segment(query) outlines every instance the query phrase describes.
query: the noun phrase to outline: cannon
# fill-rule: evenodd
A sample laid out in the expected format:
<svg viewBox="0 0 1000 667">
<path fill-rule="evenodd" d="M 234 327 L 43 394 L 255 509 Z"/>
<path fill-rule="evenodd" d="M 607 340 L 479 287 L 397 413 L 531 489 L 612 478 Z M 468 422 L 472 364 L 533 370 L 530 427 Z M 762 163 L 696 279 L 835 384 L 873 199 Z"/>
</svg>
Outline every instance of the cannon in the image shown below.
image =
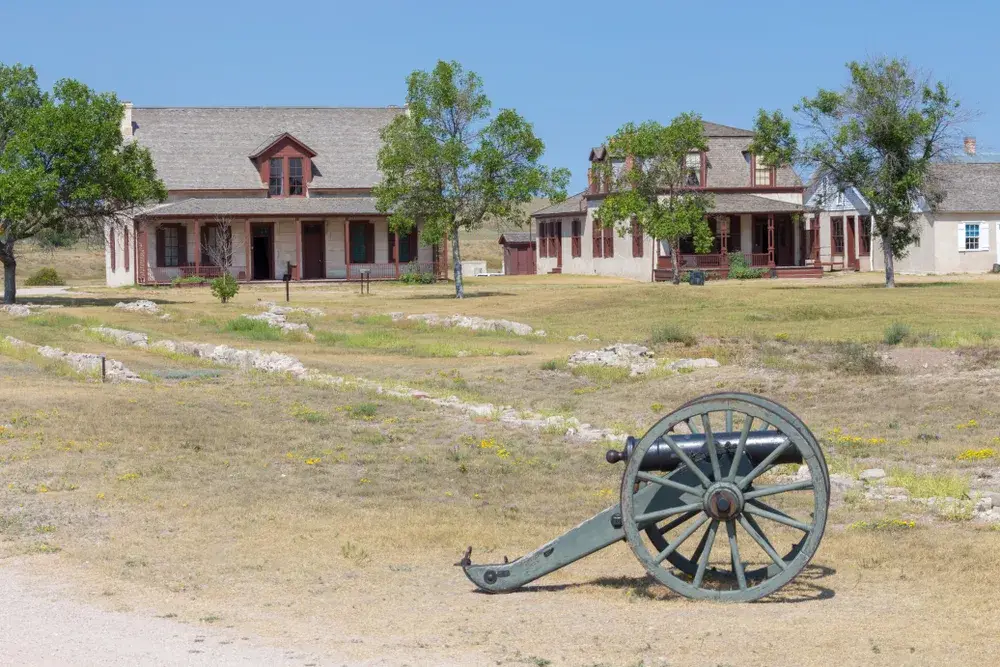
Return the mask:
<svg viewBox="0 0 1000 667">
<path fill-rule="evenodd" d="M 806 567 L 817 550 L 824 531 L 829 503 L 829 472 L 818 442 L 803 422 L 783 406 L 757 395 L 733 392 L 699 397 L 659 420 L 640 438 L 627 437 L 624 448 L 606 453 L 608 463 L 625 463 L 618 502 L 529 554 L 502 564 L 472 564 L 470 547 L 458 564 L 479 590 L 490 593 L 508 592 L 623 540 L 652 578 L 684 597 L 743 603 L 770 595 L 792 581 Z M 774 469 L 785 464 L 788 470 Z"/>
</svg>

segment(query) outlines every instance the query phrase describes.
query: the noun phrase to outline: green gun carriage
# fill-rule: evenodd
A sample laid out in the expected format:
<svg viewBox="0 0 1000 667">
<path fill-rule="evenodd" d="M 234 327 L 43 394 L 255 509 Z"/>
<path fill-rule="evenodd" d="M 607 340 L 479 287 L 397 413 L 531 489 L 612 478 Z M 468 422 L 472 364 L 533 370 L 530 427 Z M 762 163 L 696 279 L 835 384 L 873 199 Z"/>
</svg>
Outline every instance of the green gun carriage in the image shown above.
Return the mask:
<svg viewBox="0 0 1000 667">
<path fill-rule="evenodd" d="M 498 593 L 513 590 L 624 539 L 652 578 L 688 598 L 746 602 L 772 594 L 800 574 L 816 552 L 823 535 L 829 503 L 829 474 L 819 443 L 802 421 L 778 403 L 748 393 L 720 393 L 697 398 L 658 421 L 641 439 L 627 438 L 624 450 L 607 452 L 608 463 L 625 463 L 618 504 L 603 511 L 531 553 L 508 563 L 479 565 L 471 563 L 471 546 L 459 564 L 469 579 L 483 592 Z"/>
</svg>

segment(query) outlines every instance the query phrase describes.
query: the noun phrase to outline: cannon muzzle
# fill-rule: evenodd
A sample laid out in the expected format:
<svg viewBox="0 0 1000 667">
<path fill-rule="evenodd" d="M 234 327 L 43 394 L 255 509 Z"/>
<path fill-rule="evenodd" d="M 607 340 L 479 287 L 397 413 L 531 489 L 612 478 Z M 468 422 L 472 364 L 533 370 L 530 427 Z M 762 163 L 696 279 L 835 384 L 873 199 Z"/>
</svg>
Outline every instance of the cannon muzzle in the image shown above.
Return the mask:
<svg viewBox="0 0 1000 667">
<path fill-rule="evenodd" d="M 752 465 L 757 465 L 776 449 L 787 441 L 787 437 L 775 431 L 751 431 L 748 436 L 744 451 Z M 675 469 L 682 463 L 675 453 L 661 437 L 651 445 L 639 468 L 645 471 L 670 471 Z M 706 440 L 704 434 L 675 434 L 670 437 L 689 457 L 696 461 L 709 456 L 705 446 Z M 714 433 L 715 443 L 719 449 L 734 455 L 741 436 L 739 432 Z M 610 464 L 628 460 L 638 442 L 634 436 L 628 436 L 623 450 L 609 450 L 606 454 L 606 459 Z M 796 447 L 788 447 L 775 459 L 774 464 L 803 464 L 802 454 Z"/>
</svg>

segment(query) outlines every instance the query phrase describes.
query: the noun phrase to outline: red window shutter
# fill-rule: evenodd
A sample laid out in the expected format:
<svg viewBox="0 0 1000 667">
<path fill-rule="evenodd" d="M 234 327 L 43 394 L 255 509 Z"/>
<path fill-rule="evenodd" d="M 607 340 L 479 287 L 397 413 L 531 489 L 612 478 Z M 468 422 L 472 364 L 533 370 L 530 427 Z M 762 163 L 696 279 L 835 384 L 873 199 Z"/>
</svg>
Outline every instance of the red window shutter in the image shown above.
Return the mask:
<svg viewBox="0 0 1000 667">
<path fill-rule="evenodd" d="M 606 258 L 610 258 L 614 257 L 614 243 L 613 228 L 606 228 L 604 231 L 604 255 Z"/>
<path fill-rule="evenodd" d="M 165 235 L 162 227 L 158 227 L 156 230 L 156 265 L 159 267 L 165 267 Z"/>
<path fill-rule="evenodd" d="M 112 226 L 109 230 L 109 242 L 110 268 L 113 273 L 116 269 L 116 237 L 115 230 Z"/>
<path fill-rule="evenodd" d="M 124 230 L 123 257 L 124 257 L 124 267 L 125 271 L 130 271 L 130 252 L 129 233 L 129 229 L 126 227 Z"/>
<path fill-rule="evenodd" d="M 643 233 L 640 225 L 635 221 L 633 221 L 631 230 L 632 240 L 632 251 L 633 257 L 643 257 L 644 253 Z"/>
<path fill-rule="evenodd" d="M 186 227 L 182 225 L 177 227 L 178 249 L 178 266 L 188 266 L 187 251 Z"/>
</svg>

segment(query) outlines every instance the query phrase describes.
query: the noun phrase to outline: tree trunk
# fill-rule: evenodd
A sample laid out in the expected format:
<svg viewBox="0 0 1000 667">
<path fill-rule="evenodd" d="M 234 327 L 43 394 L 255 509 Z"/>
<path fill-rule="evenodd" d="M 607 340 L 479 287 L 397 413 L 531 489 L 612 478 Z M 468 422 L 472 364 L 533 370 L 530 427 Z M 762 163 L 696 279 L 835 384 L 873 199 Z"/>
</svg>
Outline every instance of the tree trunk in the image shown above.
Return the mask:
<svg viewBox="0 0 1000 667">
<path fill-rule="evenodd" d="M 680 284 L 680 269 L 679 265 L 680 261 L 678 249 L 679 249 L 679 242 L 675 239 L 669 240 L 669 245 L 671 254 L 672 276 L 672 282 L 675 286 Z"/>
<path fill-rule="evenodd" d="M 460 299 L 464 298 L 464 287 L 462 277 L 462 268 L 460 254 L 458 227 L 454 226 L 452 230 L 452 253 L 456 298 Z"/>
<path fill-rule="evenodd" d="M 0 244 L 0 260 L 4 267 L 4 304 L 14 304 L 16 301 L 16 286 L 15 282 L 16 272 L 16 261 L 13 249 L 13 241 L 5 241 Z"/>
<path fill-rule="evenodd" d="M 885 269 L 885 288 L 895 288 L 894 259 L 892 251 L 892 234 L 890 229 L 888 235 L 882 235 L 882 241 Z"/>
</svg>

